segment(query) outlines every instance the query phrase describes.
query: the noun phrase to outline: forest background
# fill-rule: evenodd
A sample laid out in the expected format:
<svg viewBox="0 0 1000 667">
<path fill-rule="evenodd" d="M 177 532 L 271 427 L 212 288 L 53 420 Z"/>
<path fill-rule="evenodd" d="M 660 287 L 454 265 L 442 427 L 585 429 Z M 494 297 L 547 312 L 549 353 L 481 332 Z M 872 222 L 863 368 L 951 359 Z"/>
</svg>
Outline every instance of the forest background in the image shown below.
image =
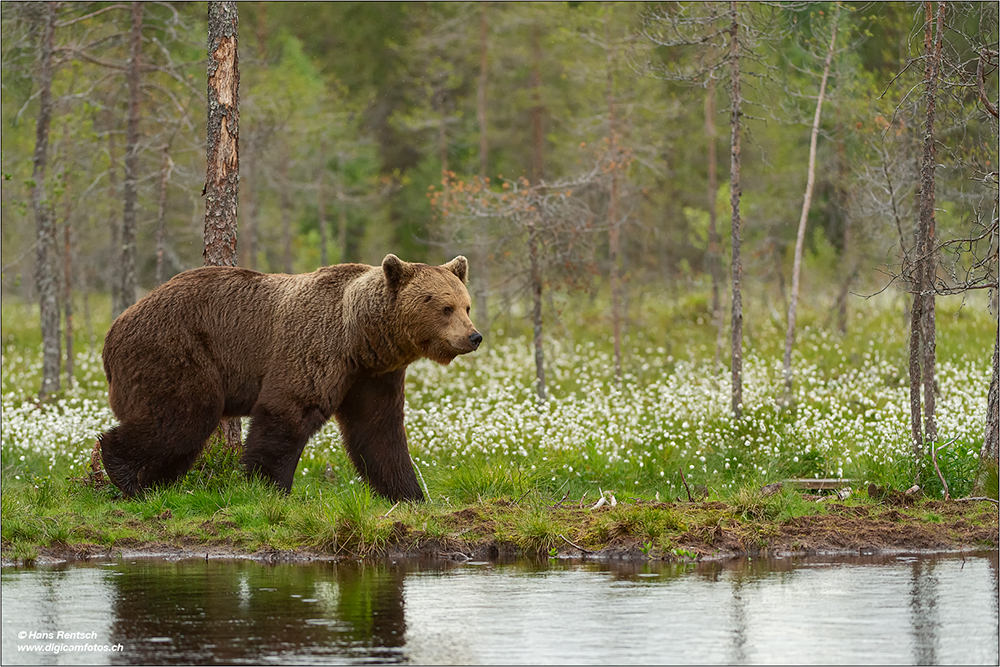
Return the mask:
<svg viewBox="0 0 1000 667">
<path fill-rule="evenodd" d="M 610 96 L 615 104 L 616 139 L 627 161 L 620 169 L 621 270 L 631 313 L 644 292 L 685 293 L 708 284 L 706 80 L 679 81 L 677 75 L 713 58 L 694 48 L 656 46 L 645 34 L 660 29 L 651 17 L 676 11 L 671 4 L 506 3 L 240 3 L 240 265 L 264 271 L 308 272 L 324 262 L 378 262 L 389 250 L 411 261 L 441 262 L 462 251 L 473 259 L 473 282 L 485 281 L 497 317 L 523 297 L 526 272 L 501 220 L 491 226 L 459 224 L 428 197 L 448 171 L 458 178 L 567 180 L 588 173 L 607 151 Z M 843 286 L 866 295 L 888 285 L 912 239 L 923 125 L 920 91 L 924 7 L 920 3 L 845 4 L 821 124 L 815 191 L 808 224 L 806 290 L 814 304 L 837 301 Z M 130 39 L 128 6 L 103 3 L 62 3 L 57 30 L 48 193 L 58 224 L 71 227 L 73 293 L 111 293 L 120 281 L 116 229 L 121 227 Z M 747 35 L 743 75 L 744 132 L 741 212 L 747 289 L 774 308 L 787 296 L 797 223 L 806 182 L 809 133 L 835 3 L 808 3 L 747 9 L 746 22 L 766 22 L 770 33 Z M 205 3 L 147 3 L 144 9 L 137 187 L 137 284 L 140 295 L 171 275 L 202 263 L 205 108 Z M 944 90 L 939 103 L 938 237 L 964 237 L 994 206 L 996 132 L 973 84 L 980 49 L 996 41 L 996 11 L 988 2 L 949 5 L 946 55 L 967 78 Z M 2 161 L 3 293 L 34 301 L 34 220 L 30 206 L 37 92 L 33 79 L 38 25 L 5 3 Z M 568 254 L 546 253 L 546 281 L 598 291 L 608 283 L 607 184 L 581 190 L 580 235 L 591 239 Z M 728 215 L 728 88 L 713 84 L 721 178 L 716 196 L 721 219 Z M 157 234 L 160 217 L 164 226 L 159 274 Z M 535 112 L 541 114 L 542 136 L 531 134 Z M 985 78 L 989 95 L 996 96 L 996 72 Z M 485 95 L 485 120 L 476 113 L 479 94 Z"/>
<path fill-rule="evenodd" d="M 432 3 L 244 3 L 240 4 L 241 134 L 240 265 L 265 271 L 307 272 L 324 262 L 377 262 L 390 250 L 411 261 L 440 262 L 460 251 L 468 253 L 499 314 L 518 300 L 525 279 L 505 229 L 455 224 L 428 196 L 448 171 L 460 178 L 565 180 L 585 173 L 603 156 L 609 136 L 609 96 L 616 106 L 616 138 L 627 154 L 619 191 L 624 293 L 635 301 L 645 290 L 684 292 L 708 279 L 706 76 L 692 85 L 673 75 L 706 60 L 696 48 L 658 47 L 643 34 L 657 31 L 656 15 L 677 9 L 637 3 L 436 4 Z M 811 299 L 837 299 L 843 285 L 867 294 L 886 286 L 912 228 L 922 132 L 919 84 L 924 7 L 905 3 L 845 4 L 823 117 L 814 200 L 809 214 L 807 290 Z M 115 228 L 121 226 L 123 165 L 128 102 L 129 14 L 125 5 L 65 3 L 59 9 L 54 99 L 48 193 L 58 222 L 72 228 L 73 292 L 112 292 L 119 283 Z M 745 269 L 752 292 L 773 306 L 786 297 L 797 221 L 806 179 L 808 135 L 835 3 L 807 3 L 768 8 L 768 17 L 747 16 L 747 22 L 766 22 L 771 32 L 746 37 L 742 203 Z M 201 264 L 204 169 L 204 4 L 146 4 L 143 20 L 141 113 L 138 164 L 137 285 L 142 293 L 178 272 Z M 968 76 L 964 86 L 947 90 L 940 103 L 939 238 L 966 236 L 974 219 L 987 219 L 994 200 L 995 132 L 972 84 L 979 50 L 996 39 L 995 10 L 987 2 L 951 5 L 947 54 Z M 29 204 L 34 141 L 33 26 L 13 5 L 4 10 L 3 157 L 3 292 L 34 301 L 34 222 Z M 550 281 L 570 277 L 598 290 L 607 276 L 607 186 L 586 190 L 581 229 L 595 239 L 569 257 L 547 252 Z M 726 159 L 727 86 L 717 85 L 717 152 Z M 728 182 L 722 177 L 716 200 L 723 216 L 729 201 Z M 159 274 L 156 237 L 161 216 L 165 227 Z M 530 132 L 536 111 L 543 118 L 540 138 Z M 479 94 L 486 97 L 486 118 L 476 115 Z M 996 76 L 987 76 L 988 93 L 995 96 Z"/>
<path fill-rule="evenodd" d="M 784 325 L 797 291 L 796 240 L 810 168 L 810 132 L 825 66 L 829 64 L 804 241 L 801 294 L 809 321 L 847 334 L 858 295 L 889 297 L 900 332 L 908 328 L 914 290 L 958 297 L 954 311 L 996 312 L 997 186 L 997 9 L 994 3 L 569 3 L 239 3 L 240 143 L 239 265 L 263 271 L 302 272 L 336 262 L 378 263 L 390 251 L 410 261 L 440 263 L 462 252 L 469 257 L 475 320 L 490 341 L 528 332 L 542 311 L 558 332 L 613 329 L 620 387 L 620 328 L 627 338 L 689 317 L 718 364 L 726 364 L 734 238 L 739 240 L 747 339 Z M 92 350 L 112 317 L 165 279 L 203 263 L 206 109 L 205 3 L 143 3 L 137 34 L 135 4 L 58 3 L 53 37 L 52 118 L 44 193 L 58 232 L 60 298 L 66 330 L 81 313 Z M 43 16 L 40 3 L 3 3 L 1 293 L 28 305 L 39 300 L 33 174 Z M 937 102 L 934 250 L 922 252 L 920 218 L 926 119 L 925 68 L 938 38 L 942 42 Z M 741 104 L 733 114 L 730 11 L 739 23 Z M 730 128 L 738 121 L 743 135 L 739 191 L 729 191 Z M 939 258 L 933 281 L 923 285 L 915 274 L 923 256 Z M 728 219 L 734 202 L 741 216 L 730 234 Z M 989 365 L 989 349 L 973 352 Z"/>
</svg>

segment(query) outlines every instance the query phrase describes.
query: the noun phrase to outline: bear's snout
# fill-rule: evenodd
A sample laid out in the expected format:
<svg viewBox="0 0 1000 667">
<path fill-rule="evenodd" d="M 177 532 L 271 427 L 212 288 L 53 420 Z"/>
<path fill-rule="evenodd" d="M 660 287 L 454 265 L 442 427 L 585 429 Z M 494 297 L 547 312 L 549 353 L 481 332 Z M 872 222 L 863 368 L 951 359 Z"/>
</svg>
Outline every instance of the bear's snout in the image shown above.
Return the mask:
<svg viewBox="0 0 1000 667">
<path fill-rule="evenodd" d="M 483 337 L 478 331 L 474 331 L 469 337 L 469 339 L 473 346 L 473 349 L 477 349 L 483 339 Z"/>
</svg>

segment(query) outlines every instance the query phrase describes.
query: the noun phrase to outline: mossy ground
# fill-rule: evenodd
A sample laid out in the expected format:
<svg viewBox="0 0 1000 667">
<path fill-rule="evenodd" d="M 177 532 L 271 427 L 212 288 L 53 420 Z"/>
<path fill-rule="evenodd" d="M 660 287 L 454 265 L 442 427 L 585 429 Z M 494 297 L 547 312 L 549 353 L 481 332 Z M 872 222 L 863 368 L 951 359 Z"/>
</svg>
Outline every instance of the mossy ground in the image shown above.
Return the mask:
<svg viewBox="0 0 1000 667">
<path fill-rule="evenodd" d="M 4 494 L 3 558 L 28 563 L 40 556 L 79 559 L 129 553 L 173 554 L 297 558 L 419 557 L 485 559 L 503 556 L 644 558 L 680 561 L 768 554 L 858 553 L 997 548 L 997 510 L 990 502 L 921 501 L 909 506 L 894 506 L 862 498 L 826 503 L 805 500 L 794 490 L 766 499 L 749 489 L 732 501 L 670 502 L 631 498 L 590 510 L 594 498 L 557 501 L 534 494 L 518 499 L 501 496 L 461 505 L 440 503 L 392 505 L 369 494 L 362 486 L 358 493 L 309 498 L 296 494 L 287 497 L 257 483 L 237 483 L 227 492 L 198 492 L 186 488 L 157 491 L 142 501 L 118 501 L 102 498 L 106 492 L 79 484 L 79 488 L 63 491 L 72 506 L 55 508 Z"/>
</svg>

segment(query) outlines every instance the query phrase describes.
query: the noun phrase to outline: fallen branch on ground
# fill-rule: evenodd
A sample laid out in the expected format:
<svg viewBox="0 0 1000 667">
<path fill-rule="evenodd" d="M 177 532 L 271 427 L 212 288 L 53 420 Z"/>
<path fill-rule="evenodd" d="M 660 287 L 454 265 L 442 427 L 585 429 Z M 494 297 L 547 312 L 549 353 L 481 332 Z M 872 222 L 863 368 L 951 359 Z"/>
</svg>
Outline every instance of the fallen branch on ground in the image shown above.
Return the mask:
<svg viewBox="0 0 1000 667">
<path fill-rule="evenodd" d="M 968 497 L 964 498 L 952 499 L 953 501 L 958 502 L 972 502 L 985 501 L 993 503 L 1000 507 L 1000 502 L 996 499 L 991 498 L 987 497 Z"/>
<path fill-rule="evenodd" d="M 557 535 L 568 544 L 577 549 L 585 553 L 592 554 L 597 552 L 586 549 L 577 545 L 569 540 L 561 534 Z"/>
</svg>

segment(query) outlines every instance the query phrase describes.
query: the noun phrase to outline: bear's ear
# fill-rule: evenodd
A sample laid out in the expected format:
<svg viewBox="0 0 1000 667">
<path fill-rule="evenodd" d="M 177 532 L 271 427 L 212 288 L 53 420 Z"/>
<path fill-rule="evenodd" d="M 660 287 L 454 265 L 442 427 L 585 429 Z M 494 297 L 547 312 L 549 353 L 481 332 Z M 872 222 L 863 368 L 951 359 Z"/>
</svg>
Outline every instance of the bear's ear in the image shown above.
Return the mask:
<svg viewBox="0 0 1000 667">
<path fill-rule="evenodd" d="M 463 284 L 467 282 L 468 264 L 467 259 L 463 256 L 459 256 L 454 259 L 442 267 L 452 272 Z"/>
<path fill-rule="evenodd" d="M 407 282 L 414 274 L 414 269 L 411 264 L 403 261 L 393 254 L 387 254 L 382 263 L 382 268 L 386 281 L 387 286 L 393 291 L 397 290 Z"/>
</svg>

